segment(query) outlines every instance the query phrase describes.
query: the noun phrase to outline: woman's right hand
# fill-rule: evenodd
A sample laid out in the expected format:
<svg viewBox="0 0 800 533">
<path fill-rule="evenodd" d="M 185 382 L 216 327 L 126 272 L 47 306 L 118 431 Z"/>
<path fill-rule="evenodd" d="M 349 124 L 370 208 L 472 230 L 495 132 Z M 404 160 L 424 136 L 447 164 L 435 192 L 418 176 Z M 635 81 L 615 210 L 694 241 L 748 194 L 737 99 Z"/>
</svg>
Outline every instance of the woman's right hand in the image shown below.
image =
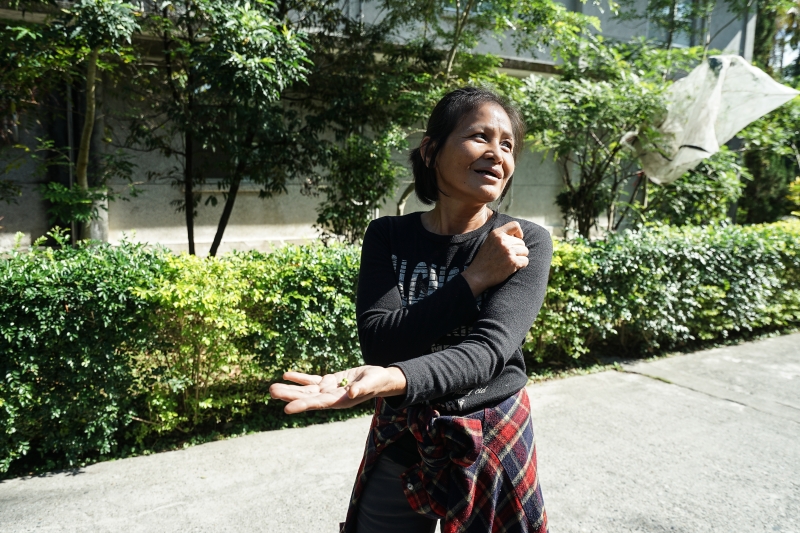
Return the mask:
<svg viewBox="0 0 800 533">
<path fill-rule="evenodd" d="M 288 402 L 284 409 L 287 414 L 293 414 L 311 410 L 348 408 L 378 396 L 386 397 L 406 394 L 407 383 L 405 375 L 398 367 L 385 367 L 365 365 L 322 376 L 296 372 L 286 372 L 283 376 L 285 380 L 299 384 L 297 385 L 275 383 L 270 386 L 270 396 Z"/>
<path fill-rule="evenodd" d="M 528 255 L 529 251 L 523 239 L 523 232 L 518 222 L 512 221 L 490 232 L 470 265 L 462 274 L 476 297 L 487 289 L 505 281 L 509 276 L 528 265 Z"/>
</svg>

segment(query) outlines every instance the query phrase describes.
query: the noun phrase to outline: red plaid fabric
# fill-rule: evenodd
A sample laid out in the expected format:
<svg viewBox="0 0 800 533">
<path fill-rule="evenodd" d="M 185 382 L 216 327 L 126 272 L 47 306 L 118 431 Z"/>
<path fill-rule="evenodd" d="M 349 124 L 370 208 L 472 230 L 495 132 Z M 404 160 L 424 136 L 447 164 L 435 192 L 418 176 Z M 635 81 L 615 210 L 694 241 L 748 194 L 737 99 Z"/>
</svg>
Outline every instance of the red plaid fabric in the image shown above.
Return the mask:
<svg viewBox="0 0 800 533">
<path fill-rule="evenodd" d="M 527 393 L 523 389 L 498 405 L 463 416 L 442 415 L 432 406 L 413 406 L 405 410 L 395 410 L 378 397 L 365 452 L 357 477 L 345 522 L 341 524 L 340 533 L 355 533 L 358 503 L 372 468 L 382 451 L 406 431 L 410 431 L 417 440 L 421 461 L 407 470 L 401 477 L 407 499 L 414 511 L 432 518 L 443 519 L 442 533 L 547 533 L 547 519 L 537 473 L 537 462 Z"/>
</svg>

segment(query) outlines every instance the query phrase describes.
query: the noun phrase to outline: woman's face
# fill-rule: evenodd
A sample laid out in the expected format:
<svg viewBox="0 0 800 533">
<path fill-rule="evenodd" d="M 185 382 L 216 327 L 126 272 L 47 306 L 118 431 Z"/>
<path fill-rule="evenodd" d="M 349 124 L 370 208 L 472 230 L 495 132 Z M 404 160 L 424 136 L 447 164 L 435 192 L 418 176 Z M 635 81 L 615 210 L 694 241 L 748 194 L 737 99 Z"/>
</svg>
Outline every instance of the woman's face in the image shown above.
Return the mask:
<svg viewBox="0 0 800 533">
<path fill-rule="evenodd" d="M 439 190 L 445 194 L 440 194 L 439 201 L 450 199 L 469 204 L 486 204 L 499 198 L 505 186 L 515 169 L 515 162 L 513 157 L 514 141 L 511 121 L 501 106 L 493 103 L 485 103 L 464 117 L 450 135 L 437 156 L 436 167 Z"/>
</svg>

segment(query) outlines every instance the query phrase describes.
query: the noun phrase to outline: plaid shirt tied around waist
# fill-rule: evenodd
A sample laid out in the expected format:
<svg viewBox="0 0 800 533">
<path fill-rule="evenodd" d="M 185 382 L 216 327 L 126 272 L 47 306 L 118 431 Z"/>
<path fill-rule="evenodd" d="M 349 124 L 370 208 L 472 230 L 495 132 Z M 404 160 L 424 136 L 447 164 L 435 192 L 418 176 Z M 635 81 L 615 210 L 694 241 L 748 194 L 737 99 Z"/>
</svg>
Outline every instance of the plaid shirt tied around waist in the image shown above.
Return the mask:
<svg viewBox="0 0 800 533">
<path fill-rule="evenodd" d="M 537 472 L 537 462 L 528 396 L 524 388 L 496 406 L 465 415 L 443 415 L 432 406 L 421 405 L 395 411 L 381 398 L 376 398 L 376 409 L 345 522 L 341 524 L 340 533 L 355 533 L 358 502 L 366 486 L 370 471 L 384 449 L 400 438 L 404 431 L 410 431 L 416 440 L 421 460 L 401 475 L 405 494 L 411 506 L 416 512 L 434 519 L 443 519 L 441 533 L 547 533 L 547 519 Z"/>
</svg>

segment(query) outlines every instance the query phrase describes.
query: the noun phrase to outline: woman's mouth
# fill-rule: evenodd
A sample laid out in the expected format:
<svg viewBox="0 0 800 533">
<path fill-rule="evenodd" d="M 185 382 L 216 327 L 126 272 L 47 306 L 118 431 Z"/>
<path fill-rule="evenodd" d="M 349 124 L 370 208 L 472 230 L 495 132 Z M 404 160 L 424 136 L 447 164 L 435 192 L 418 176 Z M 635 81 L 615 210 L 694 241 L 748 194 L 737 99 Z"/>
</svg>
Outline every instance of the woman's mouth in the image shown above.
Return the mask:
<svg viewBox="0 0 800 533">
<path fill-rule="evenodd" d="M 500 179 L 500 177 L 499 173 L 491 169 L 474 169 L 474 171 L 484 176 L 496 179 Z"/>
</svg>

